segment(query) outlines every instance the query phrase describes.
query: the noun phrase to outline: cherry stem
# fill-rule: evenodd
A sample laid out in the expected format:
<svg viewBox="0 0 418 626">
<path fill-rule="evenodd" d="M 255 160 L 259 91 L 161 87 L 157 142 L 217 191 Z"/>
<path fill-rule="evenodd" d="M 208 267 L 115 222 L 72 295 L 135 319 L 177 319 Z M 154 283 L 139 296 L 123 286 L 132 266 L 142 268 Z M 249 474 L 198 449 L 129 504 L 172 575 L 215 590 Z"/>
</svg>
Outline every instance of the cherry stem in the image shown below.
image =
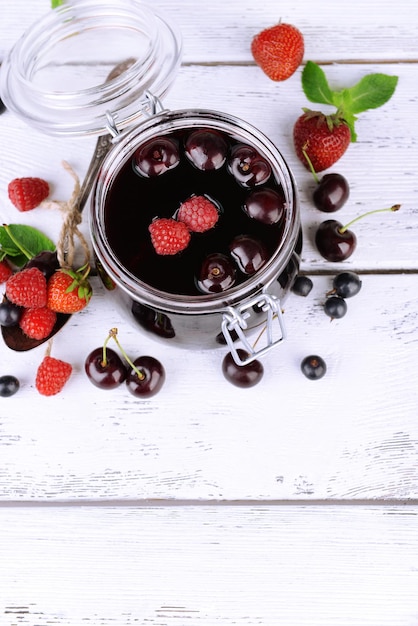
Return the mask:
<svg viewBox="0 0 418 626">
<path fill-rule="evenodd" d="M 319 184 L 320 181 L 318 176 L 308 155 L 306 151 L 307 146 L 307 142 L 302 148 L 302 152 L 308 164 L 310 170 L 313 176 L 316 183 Z"/>
<path fill-rule="evenodd" d="M 377 213 L 386 212 L 394 212 L 399 210 L 401 206 L 400 204 L 396 204 L 388 208 L 380 209 L 373 210 L 365 213 L 355 218 L 344 226 L 338 229 L 338 230 L 341 234 L 343 233 L 355 223 L 364 217 Z"/>
<path fill-rule="evenodd" d="M 112 331 L 110 331 L 109 334 L 104 342 L 102 350 L 102 359 L 101 363 L 102 367 L 106 367 L 107 363 L 107 345 L 112 336 Z"/>
<path fill-rule="evenodd" d="M 113 338 L 118 347 L 122 354 L 125 359 L 138 376 L 139 380 L 145 380 L 145 374 L 140 370 L 136 367 L 123 348 L 120 343 L 117 336 L 118 331 L 117 328 L 113 328 L 109 331 L 109 335 L 105 344 L 106 344 L 109 339 Z"/>
</svg>

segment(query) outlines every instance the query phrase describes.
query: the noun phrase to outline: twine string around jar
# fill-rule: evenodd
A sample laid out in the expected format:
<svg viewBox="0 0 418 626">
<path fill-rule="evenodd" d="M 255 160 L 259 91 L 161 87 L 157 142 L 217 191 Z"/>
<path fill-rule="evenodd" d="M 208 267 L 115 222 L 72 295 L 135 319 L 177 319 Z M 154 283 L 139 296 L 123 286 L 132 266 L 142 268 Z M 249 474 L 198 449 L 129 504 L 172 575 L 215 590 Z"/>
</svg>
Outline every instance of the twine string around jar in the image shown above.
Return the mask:
<svg viewBox="0 0 418 626">
<path fill-rule="evenodd" d="M 84 266 L 90 263 L 90 249 L 87 241 L 83 234 L 79 229 L 82 219 L 82 214 L 79 208 L 79 201 L 81 188 L 79 178 L 68 162 L 62 161 L 63 168 L 73 177 L 74 185 L 71 196 L 68 201 L 48 200 L 42 202 L 41 206 L 45 208 L 59 209 L 63 214 L 63 221 L 57 245 L 57 253 L 58 261 L 61 267 L 72 268 L 76 250 L 76 240 L 78 240 L 84 252 L 84 262 L 80 265 Z"/>
</svg>

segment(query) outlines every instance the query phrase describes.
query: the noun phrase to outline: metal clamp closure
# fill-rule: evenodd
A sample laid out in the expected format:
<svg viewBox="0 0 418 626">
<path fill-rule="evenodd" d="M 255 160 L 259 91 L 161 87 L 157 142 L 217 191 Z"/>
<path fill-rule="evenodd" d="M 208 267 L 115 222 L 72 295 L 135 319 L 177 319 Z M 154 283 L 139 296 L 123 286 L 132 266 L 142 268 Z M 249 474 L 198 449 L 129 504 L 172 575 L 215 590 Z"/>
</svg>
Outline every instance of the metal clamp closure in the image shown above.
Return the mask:
<svg viewBox="0 0 418 626">
<path fill-rule="evenodd" d="M 142 104 L 141 111 L 145 117 L 151 117 L 159 113 L 166 111 L 160 99 L 149 91 L 145 91 L 144 94 L 145 98 Z M 122 134 L 117 125 L 116 121 L 119 115 L 108 110 L 106 112 L 106 120 L 107 118 L 106 128 L 109 134 L 114 140 L 117 136 L 119 139 Z"/>
<path fill-rule="evenodd" d="M 282 342 L 286 335 L 282 312 L 279 300 L 270 294 L 263 293 L 236 307 L 228 307 L 223 314 L 222 326 L 222 331 L 235 362 L 239 365 L 244 365 L 262 356 L 278 344 Z M 256 349 L 256 346 L 251 344 L 246 334 L 248 327 L 247 321 L 251 314 L 250 309 L 254 310 L 255 307 L 266 314 L 266 319 L 264 323 L 260 328 L 260 334 L 264 333 L 262 348 Z M 238 353 L 239 348 L 244 349 L 249 356 L 243 360 Z"/>
</svg>

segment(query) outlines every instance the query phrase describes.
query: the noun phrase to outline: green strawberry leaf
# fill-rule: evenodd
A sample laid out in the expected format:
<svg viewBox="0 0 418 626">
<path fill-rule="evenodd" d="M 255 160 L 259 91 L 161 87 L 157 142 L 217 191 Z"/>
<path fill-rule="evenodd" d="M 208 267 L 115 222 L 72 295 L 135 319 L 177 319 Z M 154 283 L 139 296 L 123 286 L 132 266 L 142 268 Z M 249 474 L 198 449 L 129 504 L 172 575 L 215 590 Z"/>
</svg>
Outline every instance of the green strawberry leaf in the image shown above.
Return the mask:
<svg viewBox="0 0 418 626">
<path fill-rule="evenodd" d="M 56 8 L 60 6 L 64 3 L 64 0 L 51 0 L 51 8 Z"/>
<path fill-rule="evenodd" d="M 317 64 L 308 60 L 302 73 L 302 88 L 307 98 L 311 102 L 334 105 L 334 93 L 329 86 L 328 81 L 324 72 Z"/>
<path fill-rule="evenodd" d="M 345 90 L 349 99 L 346 105 L 352 113 L 360 113 L 369 109 L 377 108 L 385 104 L 392 96 L 396 88 L 398 80 L 398 76 L 391 76 L 380 73 L 365 75 L 358 83 L 349 89 Z"/>
<path fill-rule="evenodd" d="M 29 259 L 46 250 L 55 251 L 55 244 L 41 232 L 35 228 L 30 226 L 17 224 L 9 224 L 0 227 L 0 256 L 3 260 L 7 256 L 17 267 L 22 267 Z"/>
<path fill-rule="evenodd" d="M 339 115 L 344 119 L 350 128 L 352 142 L 356 142 L 357 136 L 355 130 L 356 115 L 369 109 L 377 108 L 383 105 L 392 97 L 397 85 L 398 77 L 377 73 L 366 75 L 355 85 L 349 88 L 344 88 L 338 91 L 331 89 L 324 71 L 314 62 L 308 60 L 302 73 L 302 88 L 307 98 L 312 102 L 336 106 Z"/>
</svg>

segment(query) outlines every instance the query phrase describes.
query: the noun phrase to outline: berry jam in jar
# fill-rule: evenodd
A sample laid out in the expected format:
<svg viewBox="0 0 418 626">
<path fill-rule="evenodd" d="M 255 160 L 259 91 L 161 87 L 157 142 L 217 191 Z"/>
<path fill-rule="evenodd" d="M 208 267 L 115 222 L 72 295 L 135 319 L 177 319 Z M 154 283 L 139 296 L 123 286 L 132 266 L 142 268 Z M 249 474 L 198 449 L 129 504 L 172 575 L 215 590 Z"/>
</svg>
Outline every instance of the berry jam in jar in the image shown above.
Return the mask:
<svg viewBox="0 0 418 626">
<path fill-rule="evenodd" d="M 155 336 L 187 348 L 208 348 L 235 343 L 236 338 L 247 341 L 246 336 L 266 324 L 278 326 L 278 339 L 272 339 L 270 343 L 280 342 L 284 334 L 280 304 L 289 290 L 298 271 L 301 240 L 297 194 L 292 176 L 285 162 L 273 144 L 256 129 L 238 118 L 215 111 L 187 110 L 156 114 L 133 131 L 121 135 L 103 165 L 94 191 L 91 218 L 92 239 L 99 267 L 132 321 Z"/>
<path fill-rule="evenodd" d="M 200 270 L 208 258 L 218 254 L 227 259 L 235 276 L 234 285 L 242 284 L 258 269 L 268 262 L 279 245 L 284 229 L 286 204 L 282 187 L 271 174 L 263 187 L 245 187 L 238 183 L 230 168 L 232 149 L 243 144 L 225 134 L 216 134 L 225 146 L 225 157 L 221 166 L 201 170 L 186 154 L 186 145 L 190 137 L 201 135 L 203 141 L 208 134 L 207 130 L 199 129 L 191 132 L 179 131 L 166 136 L 176 150 L 176 164 L 158 175 L 146 176 L 137 173 L 136 155 L 142 151 L 140 146 L 131 161 L 127 161 L 112 184 L 106 202 L 104 216 L 109 245 L 125 268 L 141 281 L 160 291 L 187 296 L 199 296 L 202 292 L 199 283 Z M 171 254 L 161 254 L 154 248 L 148 227 L 162 218 L 181 221 L 181 209 L 192 198 L 205 198 L 217 212 L 217 223 L 203 232 L 191 232 L 189 241 L 185 249 Z M 273 202 L 276 207 L 275 221 L 271 224 L 268 210 Z M 159 136 L 150 143 L 157 148 L 166 138 Z M 254 204 L 260 213 L 255 219 L 248 214 Z M 263 221 L 263 200 L 265 205 L 264 209 L 267 222 Z"/>
</svg>

